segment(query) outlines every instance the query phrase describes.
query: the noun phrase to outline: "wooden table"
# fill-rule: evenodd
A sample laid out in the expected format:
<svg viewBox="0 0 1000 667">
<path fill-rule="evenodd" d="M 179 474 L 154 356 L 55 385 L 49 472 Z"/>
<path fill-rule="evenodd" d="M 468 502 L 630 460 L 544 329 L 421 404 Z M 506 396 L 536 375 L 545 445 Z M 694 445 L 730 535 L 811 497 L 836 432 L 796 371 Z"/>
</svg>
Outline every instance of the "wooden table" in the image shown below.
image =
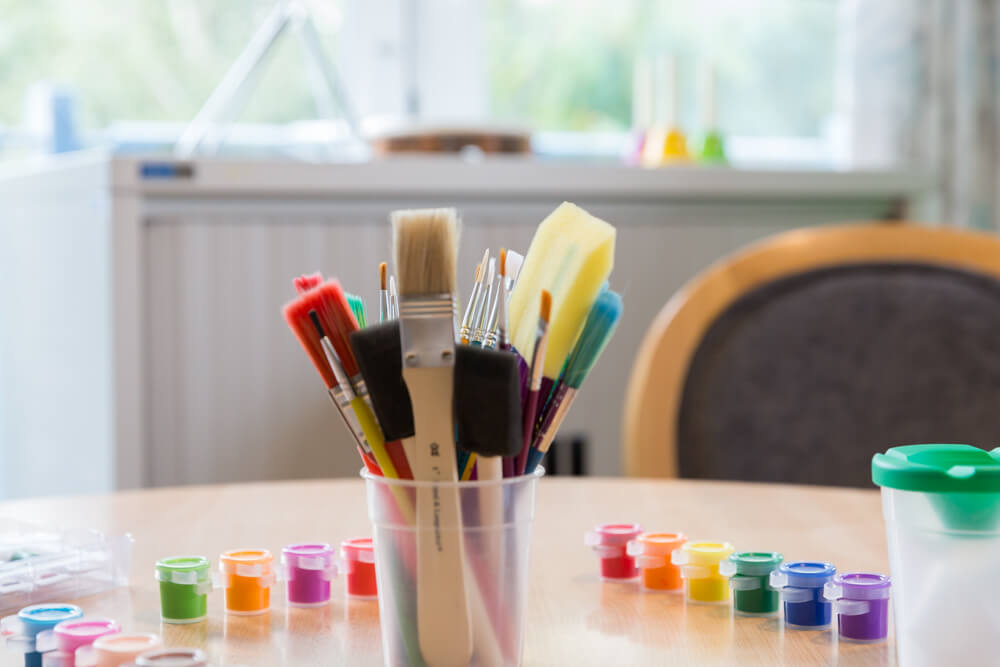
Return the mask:
<svg viewBox="0 0 1000 667">
<path fill-rule="evenodd" d="M 599 522 L 639 522 L 649 530 L 686 532 L 692 539 L 730 541 L 740 550 L 777 550 L 789 559 L 829 560 L 842 571 L 888 572 L 887 553 L 878 495 L 875 491 L 713 482 L 553 478 L 540 481 L 533 547 L 524 663 L 530 665 L 742 665 L 801 664 L 883 665 L 896 663 L 891 641 L 878 644 L 839 643 L 831 631 L 785 631 L 776 619 L 733 617 L 728 607 L 685 605 L 680 595 L 642 593 L 636 585 L 601 583 L 595 556 L 581 544 L 584 532 Z M 210 594 L 208 621 L 193 625 L 161 625 L 158 616 L 158 590 L 152 574 L 157 558 L 180 554 L 203 554 L 216 563 L 218 554 L 230 548 L 265 547 L 277 553 L 287 542 L 323 540 L 333 542 L 370 533 L 362 481 L 342 480 L 157 489 L 91 497 L 0 502 L 0 516 L 50 524 L 80 524 L 111 532 L 131 532 L 135 538 L 131 587 L 78 601 L 87 613 L 118 618 L 127 630 L 161 632 L 168 646 L 202 646 L 217 663 L 255 665 L 382 665 L 377 602 L 345 601 L 342 578 L 334 582 L 334 603 L 321 610 L 286 609 L 281 601 L 267 616 L 224 617 L 221 590 Z M 0 665 L 17 664 L 11 653 L 0 651 Z"/>
</svg>

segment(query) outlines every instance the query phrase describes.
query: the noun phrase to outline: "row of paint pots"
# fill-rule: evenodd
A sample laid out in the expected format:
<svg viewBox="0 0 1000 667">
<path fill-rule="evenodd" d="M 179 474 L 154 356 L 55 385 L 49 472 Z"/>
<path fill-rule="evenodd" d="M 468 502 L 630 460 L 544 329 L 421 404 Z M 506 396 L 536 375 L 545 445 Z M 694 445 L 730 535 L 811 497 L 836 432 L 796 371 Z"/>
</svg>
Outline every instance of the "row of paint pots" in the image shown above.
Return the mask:
<svg viewBox="0 0 1000 667">
<path fill-rule="evenodd" d="M 689 542 L 682 533 L 644 533 L 638 524 L 604 524 L 587 533 L 584 540 L 600 557 L 602 579 L 609 581 L 640 580 L 645 590 L 685 592 L 686 601 L 701 603 L 732 603 L 736 613 L 747 615 L 775 615 L 783 605 L 785 624 L 792 627 L 812 629 L 826 628 L 836 614 L 840 638 L 858 641 L 880 641 L 887 637 L 890 581 L 886 575 L 866 573 L 837 574 L 835 566 L 826 562 L 785 562 L 781 554 L 773 552 L 736 552 L 731 544 L 724 542 Z"/>
<path fill-rule="evenodd" d="M 212 577 L 210 560 L 201 556 L 181 556 L 165 558 L 156 563 L 156 577 L 160 586 L 161 618 L 165 623 L 184 624 L 202 621 L 207 615 L 207 596 L 215 584 L 225 589 L 225 612 L 234 615 L 253 615 L 265 613 L 271 608 L 270 589 L 279 581 L 286 583 L 286 600 L 288 605 L 298 607 L 317 607 L 329 604 L 331 597 L 331 581 L 342 570 L 345 574 L 347 595 L 354 598 L 376 599 L 377 592 L 372 538 L 352 538 L 341 542 L 339 564 L 331 545 L 323 543 L 289 545 L 282 549 L 280 565 L 276 567 L 271 552 L 265 549 L 243 549 L 224 552 L 219 558 L 220 577 Z"/>
<path fill-rule="evenodd" d="M 165 649 L 159 635 L 142 633 L 123 633 L 120 624 L 110 619 L 84 617 L 82 609 L 75 605 L 60 603 L 45 603 L 22 608 L 17 614 L 1 619 L 0 626 L 7 648 L 23 654 L 25 667 L 209 667 L 204 653 L 197 649 Z"/>
</svg>

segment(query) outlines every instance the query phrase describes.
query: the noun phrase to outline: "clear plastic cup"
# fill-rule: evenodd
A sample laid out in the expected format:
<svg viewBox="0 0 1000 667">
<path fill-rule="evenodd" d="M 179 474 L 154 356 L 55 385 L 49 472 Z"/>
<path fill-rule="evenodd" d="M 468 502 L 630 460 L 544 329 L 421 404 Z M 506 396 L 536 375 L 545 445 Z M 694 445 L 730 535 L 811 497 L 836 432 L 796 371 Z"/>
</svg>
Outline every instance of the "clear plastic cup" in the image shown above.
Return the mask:
<svg viewBox="0 0 1000 667">
<path fill-rule="evenodd" d="M 874 457 L 872 465 L 873 481 L 880 486 L 887 534 L 894 600 L 895 637 L 901 666 L 991 664 L 1000 653 L 1000 604 L 1000 577 L 997 570 L 1000 559 L 1000 448 L 990 452 L 967 445 L 913 445 L 896 447 Z"/>
<path fill-rule="evenodd" d="M 384 661 L 386 665 L 425 664 L 520 665 L 525 622 L 524 615 L 536 482 L 545 472 L 540 468 L 533 474 L 493 481 L 441 483 L 385 479 L 363 471 L 373 531 Z M 398 504 L 410 502 L 410 506 L 402 508 Z"/>
</svg>

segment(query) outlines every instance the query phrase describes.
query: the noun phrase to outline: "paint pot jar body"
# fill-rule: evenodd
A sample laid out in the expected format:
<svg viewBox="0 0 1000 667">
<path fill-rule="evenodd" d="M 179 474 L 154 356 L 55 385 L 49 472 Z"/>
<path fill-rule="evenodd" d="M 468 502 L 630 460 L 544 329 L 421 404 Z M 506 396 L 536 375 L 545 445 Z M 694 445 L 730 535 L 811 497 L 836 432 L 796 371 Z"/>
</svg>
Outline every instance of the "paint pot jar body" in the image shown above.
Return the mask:
<svg viewBox="0 0 1000 667">
<path fill-rule="evenodd" d="M 785 624 L 789 626 L 810 629 L 822 628 L 830 624 L 832 617 L 832 604 L 824 597 L 824 586 L 833 579 L 837 569 L 831 564 L 824 562 L 803 562 L 783 563 L 770 576 L 770 583 L 773 588 L 779 590 L 784 607 Z"/>
<path fill-rule="evenodd" d="M 254 550 L 234 550 L 223 553 L 220 557 L 220 569 L 224 577 L 226 613 L 236 615 L 255 615 L 267 612 L 270 607 L 270 592 L 275 580 L 273 569 L 273 558 L 269 551 L 260 549 Z"/>
<path fill-rule="evenodd" d="M 199 556 L 179 556 L 162 559 L 156 563 L 156 576 L 159 583 L 161 607 L 161 621 L 171 624 L 185 624 L 199 622 L 207 616 L 207 598 L 212 586 L 209 559 Z"/>
<path fill-rule="evenodd" d="M 679 566 L 673 564 L 670 559 L 671 553 L 686 542 L 686 537 L 681 533 L 646 533 L 629 542 L 626 549 L 628 555 L 634 558 L 639 568 L 641 583 L 644 589 L 652 591 L 682 591 L 683 584 Z"/>
<path fill-rule="evenodd" d="M 824 595 L 833 605 L 834 612 L 837 616 L 840 639 L 868 642 L 884 640 L 888 635 L 888 609 L 891 582 L 888 576 L 870 573 L 847 573 L 836 575 L 833 580 L 824 587 Z"/>
<path fill-rule="evenodd" d="M 347 596 L 358 599 L 377 599 L 378 593 L 377 578 L 373 543 L 372 538 L 363 537 L 345 539 L 341 544 L 341 556 L 345 573 Z"/>
<path fill-rule="evenodd" d="M 720 564 L 720 574 L 730 577 L 729 584 L 733 594 L 734 611 L 746 615 L 771 615 L 778 613 L 780 598 L 778 591 L 770 586 L 770 575 L 783 561 L 783 555 L 775 552 L 741 552 L 732 554 Z"/>
<path fill-rule="evenodd" d="M 586 533 L 584 539 L 584 544 L 592 548 L 600 560 L 600 574 L 602 579 L 606 581 L 630 581 L 639 577 L 639 569 L 635 558 L 627 553 L 627 544 L 638 537 L 642 532 L 642 527 L 638 524 L 603 524 Z"/>
<path fill-rule="evenodd" d="M 734 550 L 732 545 L 726 542 L 688 542 L 671 554 L 672 563 L 681 567 L 681 575 L 684 580 L 686 601 L 704 603 L 722 603 L 730 600 L 730 591 L 728 579 L 720 573 L 720 565 Z"/>
<path fill-rule="evenodd" d="M 320 606 L 329 603 L 331 596 L 331 579 L 337 575 L 333 547 L 324 543 L 315 544 L 298 544 L 286 546 L 282 551 L 282 567 L 287 584 L 286 591 L 288 605 L 292 606 L 309 607 Z"/>
</svg>

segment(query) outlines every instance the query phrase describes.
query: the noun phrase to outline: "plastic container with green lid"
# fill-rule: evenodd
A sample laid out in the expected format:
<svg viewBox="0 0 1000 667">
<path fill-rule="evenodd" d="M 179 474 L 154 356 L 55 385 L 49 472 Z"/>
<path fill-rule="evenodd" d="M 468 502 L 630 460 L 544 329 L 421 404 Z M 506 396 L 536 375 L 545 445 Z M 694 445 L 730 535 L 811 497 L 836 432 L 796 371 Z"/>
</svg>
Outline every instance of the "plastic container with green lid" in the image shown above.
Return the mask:
<svg viewBox="0 0 1000 667">
<path fill-rule="evenodd" d="M 895 591 L 894 617 L 900 665 L 985 664 L 1000 654 L 1000 604 L 996 603 L 1000 595 L 1000 448 L 989 451 L 963 444 L 927 444 L 894 447 L 872 459 L 872 479 L 882 490 L 883 513 L 886 524 L 891 573 Z"/>
<path fill-rule="evenodd" d="M 164 623 L 177 624 L 186 624 L 198 622 L 207 616 L 207 595 L 212 589 L 211 564 L 207 558 L 200 556 L 178 556 L 162 559 L 156 563 L 156 578 L 159 582 L 161 603 L 161 619 Z"/>
<path fill-rule="evenodd" d="M 728 559 L 720 563 L 719 573 L 730 578 L 729 583 L 733 593 L 734 609 L 737 613 L 748 615 L 768 615 L 775 614 L 779 611 L 780 593 L 769 585 L 770 574 L 783 562 L 783 556 L 775 552 L 741 552 L 730 555 Z"/>
</svg>

